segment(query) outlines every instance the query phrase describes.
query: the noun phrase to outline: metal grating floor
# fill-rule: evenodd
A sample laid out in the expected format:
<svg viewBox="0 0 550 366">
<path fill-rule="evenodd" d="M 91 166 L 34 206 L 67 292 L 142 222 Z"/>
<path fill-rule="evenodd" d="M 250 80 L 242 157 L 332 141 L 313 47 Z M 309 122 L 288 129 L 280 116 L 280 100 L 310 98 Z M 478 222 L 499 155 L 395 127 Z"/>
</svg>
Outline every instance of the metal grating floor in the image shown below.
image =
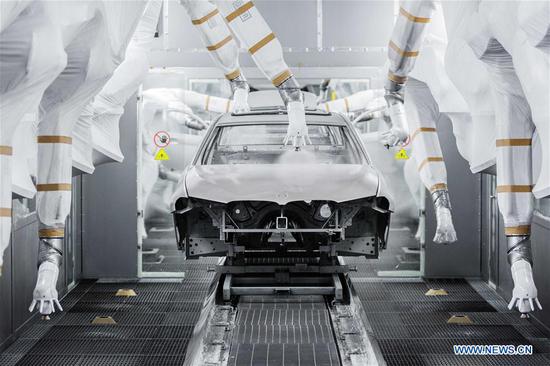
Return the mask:
<svg viewBox="0 0 550 366">
<path fill-rule="evenodd" d="M 346 262 L 357 266 L 358 271 L 351 274 L 353 286 L 365 312 L 368 324 L 388 366 L 417 365 L 550 365 L 550 335 L 532 319 L 520 319 L 517 313 L 507 311 L 505 302 L 482 282 L 469 282 L 462 280 L 434 280 L 377 278 L 377 271 L 392 269 L 395 265 L 394 252 L 378 261 L 346 257 Z M 61 300 L 66 312 L 53 315 L 50 321 L 33 320 L 18 340 L 0 355 L 0 366 L 25 365 L 85 366 L 183 365 L 187 348 L 214 274 L 206 270 L 214 264 L 214 259 L 179 262 L 165 252 L 166 261 L 158 265 L 151 264 L 150 270 L 185 271 L 185 277 L 181 283 L 107 283 L 83 282 Z M 292 297 L 244 297 L 240 298 L 228 365 L 278 365 L 341 365 L 327 308 L 323 298 L 314 296 Z M 454 356 L 451 349 L 454 344 L 532 344 L 536 353 L 531 356 Z M 468 315 L 475 324 L 463 326 L 446 324 L 451 315 Z M 89 323 L 98 315 L 114 317 L 118 325 L 94 326 Z M 138 293 L 138 297 L 118 298 L 113 295 L 120 288 L 132 288 Z M 449 292 L 447 296 L 427 297 L 424 293 L 430 288 L 443 288 Z M 407 232 L 395 231 L 399 243 L 404 245 L 409 241 Z"/>
<path fill-rule="evenodd" d="M 33 320 L 17 341 L 0 354 L 0 366 L 17 365 L 93 366 L 160 365 L 182 365 L 185 359 L 186 349 L 203 306 L 203 302 L 208 293 L 210 283 L 215 275 L 206 269 L 211 265 L 212 259 L 193 261 L 184 266 L 187 275 L 181 282 L 158 283 L 144 282 L 122 283 L 97 283 L 86 281 L 80 284 L 61 301 L 66 312 L 53 314 L 50 321 Z M 115 325 L 92 325 L 91 321 L 97 316 L 110 316 L 118 323 Z M 139 295 L 135 297 L 116 297 L 115 292 L 121 288 L 132 288 Z"/>
<path fill-rule="evenodd" d="M 472 285 L 464 280 L 410 280 L 406 281 L 377 279 L 374 281 L 353 277 L 352 282 L 357 295 L 360 299 L 375 339 L 388 366 L 445 365 L 470 365 L 474 366 L 497 365 L 550 365 L 550 334 L 532 319 L 520 319 L 519 313 L 506 311 L 505 302 L 481 281 L 476 282 Z M 456 356 L 453 352 L 453 346 L 463 344 L 482 345 L 505 344 L 521 345 L 532 344 L 534 349 L 534 354 L 530 356 Z M 447 324 L 447 320 L 453 315 L 468 315 L 474 324 L 468 325 Z M 430 288 L 447 290 L 448 296 L 426 296 L 425 294 Z"/>
</svg>

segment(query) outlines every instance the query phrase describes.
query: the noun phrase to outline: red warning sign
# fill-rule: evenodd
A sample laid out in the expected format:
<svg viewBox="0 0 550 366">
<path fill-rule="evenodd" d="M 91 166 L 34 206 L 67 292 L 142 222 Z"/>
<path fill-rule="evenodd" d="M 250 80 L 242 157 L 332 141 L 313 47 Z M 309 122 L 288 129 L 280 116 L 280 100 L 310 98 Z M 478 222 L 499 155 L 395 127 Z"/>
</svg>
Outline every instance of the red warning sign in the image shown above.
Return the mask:
<svg viewBox="0 0 550 366">
<path fill-rule="evenodd" d="M 163 148 L 169 145 L 170 141 L 170 136 L 167 132 L 163 131 L 158 131 L 154 136 L 154 142 L 157 147 L 162 148 Z"/>
</svg>

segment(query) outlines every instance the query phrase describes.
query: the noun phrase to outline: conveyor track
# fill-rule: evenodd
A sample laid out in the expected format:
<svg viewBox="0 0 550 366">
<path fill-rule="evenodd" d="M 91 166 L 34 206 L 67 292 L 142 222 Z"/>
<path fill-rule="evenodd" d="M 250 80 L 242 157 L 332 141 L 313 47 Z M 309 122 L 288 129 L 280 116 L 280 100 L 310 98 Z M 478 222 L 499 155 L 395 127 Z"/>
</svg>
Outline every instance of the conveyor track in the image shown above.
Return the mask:
<svg viewBox="0 0 550 366">
<path fill-rule="evenodd" d="M 358 366 L 379 364 L 374 348 L 363 322 L 361 305 L 349 290 L 345 276 L 323 272 L 309 273 L 303 262 L 303 258 L 297 258 L 298 269 L 290 258 L 280 260 L 254 258 L 247 268 L 250 272 L 240 273 L 240 280 L 227 281 L 235 269 L 222 258 L 216 268 L 218 273 L 216 294 L 210 295 L 195 329 L 195 340 L 190 344 L 185 366 L 202 364 L 223 365 L 289 365 Z M 283 274 L 296 270 L 294 278 Z M 283 273 L 276 267 L 282 264 Z M 312 262 L 307 265 L 318 265 Z"/>
<path fill-rule="evenodd" d="M 242 296 L 239 300 L 237 307 L 237 314 L 228 363 L 230 366 L 245 365 L 259 365 L 263 364 L 288 365 L 333 366 L 340 365 L 337 346 L 334 336 L 331 317 L 324 296 Z"/>
</svg>

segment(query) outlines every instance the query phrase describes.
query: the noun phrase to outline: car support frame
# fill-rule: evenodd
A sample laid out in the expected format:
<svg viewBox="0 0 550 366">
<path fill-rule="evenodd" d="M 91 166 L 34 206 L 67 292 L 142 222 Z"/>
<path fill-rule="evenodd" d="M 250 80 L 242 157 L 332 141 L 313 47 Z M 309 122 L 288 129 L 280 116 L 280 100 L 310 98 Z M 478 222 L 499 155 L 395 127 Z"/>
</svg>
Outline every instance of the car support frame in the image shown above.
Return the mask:
<svg viewBox="0 0 550 366">
<path fill-rule="evenodd" d="M 331 265 L 299 263 L 299 258 L 292 258 L 285 264 L 241 265 L 230 265 L 231 258 L 226 257 L 222 264 L 216 265 L 216 270 L 220 275 L 219 285 L 222 289 L 223 301 L 227 302 L 236 296 L 243 296 L 252 295 L 261 296 L 282 294 L 287 295 L 319 295 L 332 297 L 337 302 L 346 304 L 349 300 L 349 289 L 346 279 L 346 273 L 356 269 L 343 263 L 342 258 L 337 258 L 336 263 Z"/>
</svg>

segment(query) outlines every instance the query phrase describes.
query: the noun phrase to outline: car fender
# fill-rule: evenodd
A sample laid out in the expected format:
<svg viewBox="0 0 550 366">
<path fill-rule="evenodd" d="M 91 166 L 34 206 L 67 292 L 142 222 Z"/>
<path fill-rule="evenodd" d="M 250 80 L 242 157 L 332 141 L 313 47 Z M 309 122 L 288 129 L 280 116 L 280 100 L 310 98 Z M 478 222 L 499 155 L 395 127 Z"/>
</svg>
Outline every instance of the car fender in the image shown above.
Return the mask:
<svg viewBox="0 0 550 366">
<path fill-rule="evenodd" d="M 185 169 L 178 182 L 175 190 L 171 198 L 170 209 L 171 212 L 174 212 L 176 210 L 175 205 L 178 199 L 181 198 L 188 198 L 188 194 L 187 189 L 185 183 L 186 177 L 191 165 L 188 165 Z"/>
<path fill-rule="evenodd" d="M 393 211 L 395 206 L 393 197 L 387 187 L 389 187 L 388 186 L 382 174 L 377 170 L 378 180 L 378 187 L 376 196 L 379 197 L 385 197 L 389 202 L 389 211 Z M 405 182 L 402 183 L 405 184 Z"/>
</svg>

